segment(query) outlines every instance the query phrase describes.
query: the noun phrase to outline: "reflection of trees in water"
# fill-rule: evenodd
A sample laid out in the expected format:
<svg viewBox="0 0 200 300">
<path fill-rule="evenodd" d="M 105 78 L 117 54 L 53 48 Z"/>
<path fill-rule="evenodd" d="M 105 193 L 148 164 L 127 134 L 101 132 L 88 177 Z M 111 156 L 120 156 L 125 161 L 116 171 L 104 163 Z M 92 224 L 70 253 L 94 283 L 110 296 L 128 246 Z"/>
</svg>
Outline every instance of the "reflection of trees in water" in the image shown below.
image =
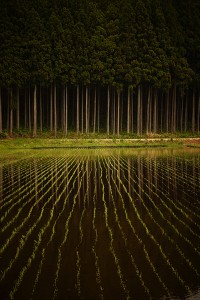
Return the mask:
<svg viewBox="0 0 200 300">
<path fill-rule="evenodd" d="M 48 287 L 44 293 L 50 297 L 52 290 L 60 296 L 65 295 L 70 291 L 74 297 L 78 295 L 88 298 L 90 293 L 106 297 L 122 295 L 135 295 L 136 299 L 149 299 L 149 295 L 156 297 L 168 293 L 183 297 L 193 285 L 197 285 L 199 274 L 200 252 L 198 248 L 200 237 L 199 179 L 200 175 L 199 164 L 199 156 L 179 155 L 175 156 L 154 157 L 150 150 L 148 157 L 143 154 L 123 156 L 118 155 L 80 156 L 81 151 L 77 151 L 77 156 L 64 155 L 56 158 L 52 157 L 40 159 L 35 158 L 25 164 L 13 164 L 8 166 L 0 167 L 0 201 L 7 195 L 6 202 L 2 201 L 0 208 L 5 215 L 3 227 L 10 235 L 12 244 L 18 249 L 19 240 L 12 237 L 12 230 L 16 229 L 21 225 L 15 226 L 16 221 L 22 225 L 19 236 L 24 232 L 28 232 L 28 236 L 24 237 L 24 246 L 18 250 L 21 258 L 31 239 L 36 245 L 24 255 L 25 259 L 35 249 L 29 266 L 22 260 L 22 265 L 28 266 L 23 276 L 26 283 L 28 271 L 31 278 L 38 278 L 33 294 L 39 294 L 51 259 L 51 281 L 46 283 Z M 12 258 L 12 252 L 7 256 L 2 245 L 0 252 L 0 261 L 5 260 L 3 265 L 10 264 L 6 257 Z M 5 277 L 11 281 L 6 285 L 4 293 L 7 295 L 13 281 L 9 278 L 10 271 L 6 271 Z M 30 291 L 20 283 L 16 290 L 16 297 L 24 287 L 28 296 Z M 18 255 L 11 264 L 12 268 L 18 263 Z M 6 245 L 6 236 L 2 239 L 1 231 L 0 238 Z M 31 205 L 36 208 L 32 214 Z M 20 206 L 22 210 L 17 220 Z M 32 186 L 32 191 L 28 189 L 28 185 Z M 38 262 L 41 254 L 43 258 Z M 10 222 L 8 228 L 6 222 Z"/>
</svg>

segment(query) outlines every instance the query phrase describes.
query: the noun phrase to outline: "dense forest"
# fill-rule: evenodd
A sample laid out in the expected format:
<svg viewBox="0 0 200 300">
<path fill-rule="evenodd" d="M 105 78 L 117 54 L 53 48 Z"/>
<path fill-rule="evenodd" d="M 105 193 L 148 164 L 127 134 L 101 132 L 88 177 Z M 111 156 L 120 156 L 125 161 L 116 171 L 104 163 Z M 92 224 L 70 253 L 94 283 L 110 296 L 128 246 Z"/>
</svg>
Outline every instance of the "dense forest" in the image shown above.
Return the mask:
<svg viewBox="0 0 200 300">
<path fill-rule="evenodd" d="M 10 136 L 25 129 L 33 136 L 40 132 L 47 130 L 56 136 L 58 129 L 66 135 L 71 131 L 83 133 L 96 132 L 102 132 L 119 135 L 123 132 L 136 134 L 184 131 L 199 132 L 200 120 L 200 2 L 196 0 L 109 0 L 1 0 L 0 7 L 0 136 L 6 133 Z"/>
</svg>

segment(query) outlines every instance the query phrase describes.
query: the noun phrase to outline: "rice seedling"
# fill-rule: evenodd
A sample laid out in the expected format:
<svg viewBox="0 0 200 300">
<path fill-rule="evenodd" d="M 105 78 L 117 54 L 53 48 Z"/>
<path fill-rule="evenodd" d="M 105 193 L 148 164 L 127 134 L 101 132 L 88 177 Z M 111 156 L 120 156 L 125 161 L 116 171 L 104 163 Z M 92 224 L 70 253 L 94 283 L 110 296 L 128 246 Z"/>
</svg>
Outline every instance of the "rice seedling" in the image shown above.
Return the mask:
<svg viewBox="0 0 200 300">
<path fill-rule="evenodd" d="M 165 156 L 158 150 L 123 150 L 107 151 L 100 150 L 90 152 L 79 149 L 56 152 L 46 157 L 33 157 L 8 165 L 4 164 L 0 169 L 0 261 L 1 265 L 0 280 L 0 299 L 17 299 L 22 298 L 31 299 L 92 298 L 109 299 L 113 297 L 117 299 L 184 299 L 193 295 L 199 287 L 200 237 L 200 205 L 199 168 L 200 156 L 198 152 L 193 153 L 165 150 Z"/>
</svg>

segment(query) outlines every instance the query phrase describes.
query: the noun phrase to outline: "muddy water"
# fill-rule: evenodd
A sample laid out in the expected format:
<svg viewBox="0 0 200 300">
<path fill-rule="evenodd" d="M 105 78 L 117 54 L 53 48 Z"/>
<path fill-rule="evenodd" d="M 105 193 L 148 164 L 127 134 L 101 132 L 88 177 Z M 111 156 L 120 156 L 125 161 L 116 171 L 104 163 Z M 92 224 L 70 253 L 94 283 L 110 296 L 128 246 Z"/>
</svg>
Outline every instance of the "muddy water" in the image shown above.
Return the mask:
<svg viewBox="0 0 200 300">
<path fill-rule="evenodd" d="M 35 152 L 31 159 L 25 159 L 1 166 L 0 173 L 0 299 L 172 299 L 199 299 L 200 293 L 200 152 L 191 150 L 160 149 L 136 150 L 127 149 L 113 150 L 89 150 L 84 150 Z"/>
</svg>

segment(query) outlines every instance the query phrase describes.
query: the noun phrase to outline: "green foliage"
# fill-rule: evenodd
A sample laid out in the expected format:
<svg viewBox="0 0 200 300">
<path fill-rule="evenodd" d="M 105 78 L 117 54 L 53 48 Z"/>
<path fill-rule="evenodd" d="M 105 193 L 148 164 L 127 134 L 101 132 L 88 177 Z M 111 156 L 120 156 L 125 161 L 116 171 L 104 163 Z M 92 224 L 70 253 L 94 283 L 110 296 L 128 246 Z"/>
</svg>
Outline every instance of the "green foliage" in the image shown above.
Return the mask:
<svg viewBox="0 0 200 300">
<path fill-rule="evenodd" d="M 200 6 L 196 0 L 172 1 L 150 0 L 124 1 L 120 0 L 107 2 L 102 0 L 68 1 L 42 1 L 32 0 L 27 2 L 23 0 L 13 1 L 2 0 L 0 4 L 0 36 L 1 40 L 0 51 L 0 86 L 19 86 L 28 83 L 49 83 L 53 81 L 60 81 L 65 84 L 80 84 L 116 85 L 136 86 L 142 83 L 147 83 L 158 88 L 167 89 L 174 83 L 182 87 L 188 87 L 193 80 L 198 84 L 200 76 L 200 35 L 198 30 L 200 23 Z"/>
</svg>

